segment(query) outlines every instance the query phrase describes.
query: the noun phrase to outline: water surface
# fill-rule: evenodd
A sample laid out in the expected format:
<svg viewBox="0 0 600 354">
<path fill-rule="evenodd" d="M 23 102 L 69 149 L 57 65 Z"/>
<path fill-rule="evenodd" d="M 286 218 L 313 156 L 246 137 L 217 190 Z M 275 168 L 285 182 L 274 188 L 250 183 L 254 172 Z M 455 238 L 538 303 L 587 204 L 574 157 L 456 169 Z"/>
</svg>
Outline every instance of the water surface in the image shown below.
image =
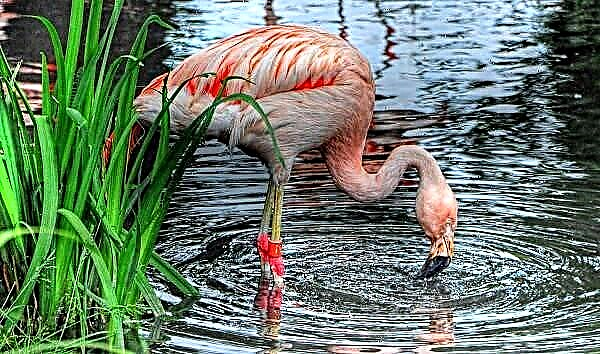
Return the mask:
<svg viewBox="0 0 600 354">
<path fill-rule="evenodd" d="M 418 176 L 411 172 L 395 193 L 379 203 L 357 204 L 334 187 L 320 154 L 310 151 L 297 160 L 286 194 L 283 220 L 287 276 L 280 323 L 275 324 L 253 305 L 259 282 L 258 257 L 254 249 L 267 176 L 259 162 L 211 141 L 200 151 L 175 197 L 157 249 L 201 289 L 201 300 L 182 303 L 166 283 L 155 279 L 164 300 L 174 304 L 172 319 L 145 325 L 144 333 L 155 352 L 244 353 L 312 353 L 341 352 L 341 346 L 391 352 L 453 351 L 458 352 L 587 352 L 600 349 L 600 168 L 598 151 L 600 130 L 598 64 L 600 3 L 576 1 L 297 1 L 275 1 L 266 5 L 256 1 L 166 1 L 164 14 L 180 27 L 160 35 L 170 48 L 159 64 L 149 66 L 146 75 L 152 76 L 213 41 L 251 26 L 278 23 L 317 25 L 346 38 L 367 56 L 374 70 L 378 94 L 373 128 L 369 135 L 365 163 L 374 171 L 396 145 L 419 144 L 436 156 L 460 204 L 455 260 L 443 274 L 431 283 L 414 280 L 429 247 L 413 211 Z"/>
</svg>

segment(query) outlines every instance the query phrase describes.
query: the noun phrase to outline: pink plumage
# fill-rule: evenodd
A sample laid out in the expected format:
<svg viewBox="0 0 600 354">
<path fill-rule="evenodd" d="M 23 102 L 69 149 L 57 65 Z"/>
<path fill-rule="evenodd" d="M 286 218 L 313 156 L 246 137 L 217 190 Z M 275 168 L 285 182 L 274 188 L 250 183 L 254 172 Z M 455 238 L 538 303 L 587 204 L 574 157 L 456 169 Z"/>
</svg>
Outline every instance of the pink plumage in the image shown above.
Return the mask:
<svg viewBox="0 0 600 354">
<path fill-rule="evenodd" d="M 195 75 L 208 72 L 216 72 L 216 77 L 196 79 L 189 82 L 186 87 L 189 96 L 206 95 L 215 96 L 220 85 L 220 80 L 232 74 L 250 79 L 255 85 L 239 80 L 229 83 L 225 93 L 244 92 L 258 98 L 289 91 L 307 89 L 328 85 L 342 85 L 347 83 L 348 75 L 337 76 L 343 71 L 352 71 L 366 84 L 372 86 L 372 75 L 367 61 L 358 51 L 345 40 L 314 28 L 295 26 L 271 26 L 251 30 L 219 41 L 185 60 L 171 72 L 167 87 L 172 88 L 187 79 Z M 142 91 L 142 95 L 152 94 L 161 89 L 163 76 L 159 76 Z M 352 75 L 352 81 L 357 78 Z"/>
</svg>

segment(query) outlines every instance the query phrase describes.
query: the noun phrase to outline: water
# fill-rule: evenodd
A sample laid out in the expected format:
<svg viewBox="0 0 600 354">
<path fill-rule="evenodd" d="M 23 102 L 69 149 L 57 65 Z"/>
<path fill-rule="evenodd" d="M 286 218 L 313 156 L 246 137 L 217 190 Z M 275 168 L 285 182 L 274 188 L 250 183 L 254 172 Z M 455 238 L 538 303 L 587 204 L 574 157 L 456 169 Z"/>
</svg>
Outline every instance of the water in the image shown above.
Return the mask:
<svg viewBox="0 0 600 354">
<path fill-rule="evenodd" d="M 369 133 L 365 164 L 374 170 L 395 146 L 415 142 L 429 150 L 438 160 L 460 203 L 455 259 L 447 270 L 433 282 L 414 281 L 429 247 L 415 219 L 414 204 L 417 176 L 412 173 L 393 195 L 373 205 L 354 202 L 333 186 L 319 153 L 307 152 L 297 161 L 286 193 L 283 220 L 287 272 L 280 324 L 269 320 L 254 305 L 259 280 L 258 257 L 254 249 L 267 176 L 259 162 L 211 142 L 200 150 L 175 197 L 157 249 L 198 286 L 202 296 L 197 302 L 183 301 L 157 277 L 156 284 L 166 302 L 176 304 L 169 319 L 145 325 L 143 333 L 156 352 L 243 353 L 311 353 L 342 352 L 342 345 L 372 353 L 449 351 L 462 352 L 588 352 L 600 349 L 600 159 L 598 155 L 600 127 L 598 64 L 600 3 L 573 1 L 273 1 L 269 10 L 257 1 L 208 2 L 176 0 L 151 8 L 179 25 L 178 30 L 159 32 L 157 42 L 169 42 L 169 50 L 145 73 L 149 78 L 214 40 L 251 26 L 277 22 L 317 25 L 345 37 L 367 55 L 375 72 L 378 95 L 373 130 Z M 150 6 L 142 0 L 135 5 L 147 12 Z M 11 44 L 11 22 L 4 30 Z"/>
</svg>

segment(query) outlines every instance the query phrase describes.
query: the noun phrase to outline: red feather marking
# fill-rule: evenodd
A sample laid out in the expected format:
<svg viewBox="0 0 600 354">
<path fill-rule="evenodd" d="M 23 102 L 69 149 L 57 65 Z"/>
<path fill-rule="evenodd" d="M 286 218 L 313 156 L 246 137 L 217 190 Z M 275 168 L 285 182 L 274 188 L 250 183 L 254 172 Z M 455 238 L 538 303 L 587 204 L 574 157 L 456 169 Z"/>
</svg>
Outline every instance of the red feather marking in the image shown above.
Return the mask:
<svg viewBox="0 0 600 354">
<path fill-rule="evenodd" d="M 142 90 L 140 95 L 148 95 L 155 94 L 157 91 L 160 92 L 162 88 L 164 82 L 164 78 L 166 77 L 168 73 L 165 73 L 155 78 Z"/>
<path fill-rule="evenodd" d="M 196 93 L 198 88 L 197 85 L 198 78 L 194 78 L 190 80 L 189 80 L 187 84 L 186 83 L 186 88 L 188 92 L 191 96 L 194 96 Z"/>
<path fill-rule="evenodd" d="M 221 82 L 230 75 L 232 70 L 233 62 L 229 62 L 221 66 L 220 66 L 216 74 L 216 77 L 209 79 L 206 84 L 203 85 L 202 91 L 212 96 L 212 97 L 216 97 L 221 86 Z M 227 95 L 227 91 L 225 89 L 223 93 L 224 96 Z"/>
<path fill-rule="evenodd" d="M 297 90 L 312 89 L 324 86 L 332 85 L 334 80 L 333 79 L 326 81 L 322 76 L 317 78 L 317 79 L 313 81 L 313 78 L 309 78 L 303 82 L 299 84 L 296 85 L 293 89 L 293 90 Z"/>
<path fill-rule="evenodd" d="M 218 71 L 217 72 L 216 79 L 220 81 L 226 79 L 231 73 L 234 62 L 230 61 L 226 63 L 222 63 Z"/>
</svg>

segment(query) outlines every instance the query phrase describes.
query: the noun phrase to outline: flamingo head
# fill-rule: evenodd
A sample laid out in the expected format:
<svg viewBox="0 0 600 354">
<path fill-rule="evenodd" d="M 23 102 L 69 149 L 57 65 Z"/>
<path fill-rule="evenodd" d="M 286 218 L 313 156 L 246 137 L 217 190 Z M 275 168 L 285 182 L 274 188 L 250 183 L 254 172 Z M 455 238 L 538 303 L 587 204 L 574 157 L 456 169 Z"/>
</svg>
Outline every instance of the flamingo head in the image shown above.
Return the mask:
<svg viewBox="0 0 600 354">
<path fill-rule="evenodd" d="M 435 186 L 431 188 L 420 188 L 417 197 L 417 218 L 431 244 L 428 257 L 419 274 L 419 278 L 431 278 L 439 273 L 449 265 L 454 254 L 454 236 L 457 223 L 457 210 L 458 208 L 455 196 L 449 186 L 445 182 L 440 186 Z"/>
</svg>

